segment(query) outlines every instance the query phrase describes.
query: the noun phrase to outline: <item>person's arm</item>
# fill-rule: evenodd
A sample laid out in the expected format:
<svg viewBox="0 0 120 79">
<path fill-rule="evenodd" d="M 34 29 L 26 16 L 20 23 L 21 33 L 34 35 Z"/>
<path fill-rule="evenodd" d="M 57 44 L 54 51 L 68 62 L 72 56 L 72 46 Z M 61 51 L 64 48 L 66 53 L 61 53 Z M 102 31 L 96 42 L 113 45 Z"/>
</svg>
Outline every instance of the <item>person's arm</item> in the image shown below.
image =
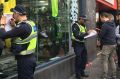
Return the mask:
<svg viewBox="0 0 120 79">
<path fill-rule="evenodd" d="M 0 19 L 0 38 L 4 39 L 8 38 L 17 37 L 21 34 L 19 33 L 23 33 L 19 31 L 22 31 L 20 27 L 12 29 L 12 30 L 6 32 L 4 28 L 5 28 L 6 22 L 6 17 L 4 16 L 3 15 Z"/>
<path fill-rule="evenodd" d="M 104 36 L 107 30 L 107 26 L 105 25 L 103 25 L 99 34 L 100 39 Z"/>
<path fill-rule="evenodd" d="M 72 29 L 74 37 L 80 40 L 84 39 L 85 36 L 89 34 L 85 33 L 81 33 L 79 28 L 77 24 L 73 24 Z"/>
<path fill-rule="evenodd" d="M 120 26 L 118 25 L 115 30 L 116 37 L 119 38 L 120 38 L 119 30 Z"/>
<path fill-rule="evenodd" d="M 0 38 L 5 39 L 7 38 L 20 37 L 24 32 L 23 33 L 24 29 L 22 28 L 20 27 L 22 26 L 18 27 L 17 27 L 11 30 L 6 32 L 4 28 L 0 28 Z"/>
<path fill-rule="evenodd" d="M 16 22 L 14 18 L 11 18 L 10 20 L 10 24 L 13 30 L 14 27 L 15 29 L 16 23 Z"/>
</svg>

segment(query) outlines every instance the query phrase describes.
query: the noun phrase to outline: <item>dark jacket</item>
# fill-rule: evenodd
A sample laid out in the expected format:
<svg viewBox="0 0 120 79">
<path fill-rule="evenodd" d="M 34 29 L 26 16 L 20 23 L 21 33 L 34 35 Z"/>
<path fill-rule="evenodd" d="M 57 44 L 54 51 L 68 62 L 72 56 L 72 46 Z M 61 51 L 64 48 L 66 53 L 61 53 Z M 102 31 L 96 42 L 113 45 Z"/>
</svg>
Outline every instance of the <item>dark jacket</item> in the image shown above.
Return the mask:
<svg viewBox="0 0 120 79">
<path fill-rule="evenodd" d="M 81 33 L 79 27 L 76 23 L 79 23 L 77 22 L 73 24 L 72 27 L 72 32 L 75 38 L 81 41 L 84 41 L 84 38 L 87 34 L 88 36 L 87 32 L 85 33 Z M 78 44 L 84 44 L 84 42 L 80 42 L 73 40 L 72 41 L 72 47 L 76 46 Z M 84 26 L 85 26 L 85 25 L 84 24 Z"/>
<path fill-rule="evenodd" d="M 21 37 L 19 38 L 23 39 L 27 38 L 30 34 L 32 30 L 31 26 L 28 24 L 24 22 L 22 22 L 18 24 L 15 28 L 11 30 L 6 32 L 5 30 L 1 28 L 0 31 L 0 38 L 3 39 L 10 38 Z M 18 43 L 18 45 L 13 43 L 12 46 L 12 52 L 16 55 L 22 51 L 27 49 L 27 48 L 29 44 L 30 43 L 28 43 L 24 45 L 25 44 L 19 45 Z"/>
<path fill-rule="evenodd" d="M 1 38 L 0 41 L 0 50 L 2 50 L 3 49 L 5 44 L 3 40 Z"/>
<path fill-rule="evenodd" d="M 99 36 L 101 40 L 101 44 L 104 45 L 115 45 L 116 43 L 116 39 L 115 30 L 116 26 L 115 28 L 115 23 L 113 22 L 105 22 L 102 26 Z"/>
<path fill-rule="evenodd" d="M 75 38 L 80 40 L 81 42 L 87 34 L 88 33 L 81 33 L 78 25 L 76 24 L 77 22 L 73 24 L 72 27 L 72 31 Z M 84 26 L 85 28 L 85 25 L 81 25 Z"/>
</svg>

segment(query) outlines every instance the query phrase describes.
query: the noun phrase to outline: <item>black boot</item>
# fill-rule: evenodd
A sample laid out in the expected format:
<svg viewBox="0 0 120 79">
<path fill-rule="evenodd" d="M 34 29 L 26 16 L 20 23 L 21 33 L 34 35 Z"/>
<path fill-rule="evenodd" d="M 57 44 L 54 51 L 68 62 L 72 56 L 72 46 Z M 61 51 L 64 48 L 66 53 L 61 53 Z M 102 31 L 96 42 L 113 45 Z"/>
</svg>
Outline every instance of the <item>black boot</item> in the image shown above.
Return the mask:
<svg viewBox="0 0 120 79">
<path fill-rule="evenodd" d="M 82 73 L 81 76 L 84 77 L 88 77 L 90 76 L 84 73 Z"/>
<path fill-rule="evenodd" d="M 76 79 L 82 79 L 81 76 L 81 74 L 77 73 L 76 74 Z"/>
</svg>

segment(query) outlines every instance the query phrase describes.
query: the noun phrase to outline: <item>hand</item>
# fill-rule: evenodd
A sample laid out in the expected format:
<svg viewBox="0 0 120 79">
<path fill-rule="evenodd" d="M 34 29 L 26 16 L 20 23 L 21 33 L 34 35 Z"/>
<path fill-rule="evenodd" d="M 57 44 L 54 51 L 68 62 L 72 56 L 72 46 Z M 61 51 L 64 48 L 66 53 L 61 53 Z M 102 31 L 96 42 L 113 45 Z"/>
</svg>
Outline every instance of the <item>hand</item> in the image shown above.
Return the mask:
<svg viewBox="0 0 120 79">
<path fill-rule="evenodd" d="M 0 20 L 0 25 L 5 26 L 6 24 L 6 16 L 2 16 Z"/>
<path fill-rule="evenodd" d="M 100 31 L 102 29 L 96 28 L 97 31 Z"/>
<path fill-rule="evenodd" d="M 87 33 L 89 34 L 94 31 L 96 31 L 94 29 L 90 29 L 90 31 L 89 29 Z"/>
<path fill-rule="evenodd" d="M 10 20 L 10 25 L 13 27 L 17 26 L 16 25 L 15 20 L 16 19 L 12 18 Z"/>
</svg>

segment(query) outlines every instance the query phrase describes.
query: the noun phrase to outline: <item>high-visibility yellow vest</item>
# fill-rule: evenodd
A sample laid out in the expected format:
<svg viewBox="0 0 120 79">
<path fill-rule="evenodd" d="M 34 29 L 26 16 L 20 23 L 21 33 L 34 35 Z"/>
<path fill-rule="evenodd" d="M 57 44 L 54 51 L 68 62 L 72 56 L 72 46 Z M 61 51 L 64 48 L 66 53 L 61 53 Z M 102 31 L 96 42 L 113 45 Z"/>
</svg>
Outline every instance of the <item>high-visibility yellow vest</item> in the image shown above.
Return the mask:
<svg viewBox="0 0 120 79">
<path fill-rule="evenodd" d="M 79 23 L 75 23 L 78 25 L 80 33 L 86 33 L 86 27 L 83 26 L 78 24 Z M 81 40 L 75 38 L 73 34 L 73 31 L 72 34 L 72 40 L 74 40 L 80 42 L 84 42 L 84 40 L 81 41 Z"/>
<path fill-rule="evenodd" d="M 24 44 L 29 43 L 29 44 L 26 50 L 20 52 L 19 55 L 26 55 L 34 53 L 35 51 L 36 46 L 37 42 L 37 28 L 34 22 L 32 21 L 26 21 L 26 23 L 27 23 L 31 26 L 32 30 L 31 34 L 26 38 L 22 40 L 21 38 L 16 38 L 14 41 L 15 44 L 21 44 L 19 45 Z"/>
</svg>

